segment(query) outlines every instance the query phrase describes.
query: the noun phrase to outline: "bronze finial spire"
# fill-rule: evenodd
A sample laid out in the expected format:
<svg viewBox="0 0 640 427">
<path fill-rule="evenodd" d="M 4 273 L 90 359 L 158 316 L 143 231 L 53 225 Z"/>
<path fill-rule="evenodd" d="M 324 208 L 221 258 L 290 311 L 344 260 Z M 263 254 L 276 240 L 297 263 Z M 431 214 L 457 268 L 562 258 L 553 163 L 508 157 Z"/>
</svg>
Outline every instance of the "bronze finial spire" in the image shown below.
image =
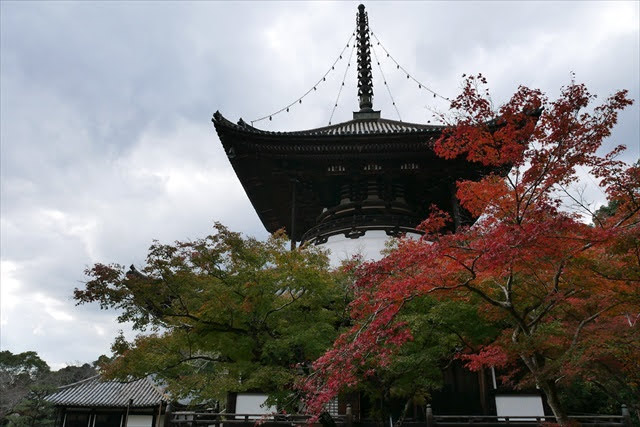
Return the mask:
<svg viewBox="0 0 640 427">
<path fill-rule="evenodd" d="M 357 68 L 358 74 L 358 92 L 360 112 L 372 112 L 373 89 L 369 31 L 368 22 L 368 17 L 363 4 L 358 5 L 357 24 L 357 31 L 356 40 L 357 38 L 358 62 Z"/>
</svg>

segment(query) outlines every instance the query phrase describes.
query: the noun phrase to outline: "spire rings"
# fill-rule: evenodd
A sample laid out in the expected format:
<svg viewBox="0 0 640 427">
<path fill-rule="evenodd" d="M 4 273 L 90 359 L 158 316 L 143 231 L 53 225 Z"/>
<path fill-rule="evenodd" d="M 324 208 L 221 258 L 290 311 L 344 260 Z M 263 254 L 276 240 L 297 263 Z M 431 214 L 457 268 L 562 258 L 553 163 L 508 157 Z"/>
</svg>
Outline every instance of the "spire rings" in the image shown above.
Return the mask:
<svg viewBox="0 0 640 427">
<path fill-rule="evenodd" d="M 358 48 L 358 62 L 357 66 L 358 86 L 358 92 L 360 111 L 371 111 L 373 106 L 373 84 L 370 49 L 371 45 L 370 40 L 370 30 L 368 24 L 368 15 L 365 11 L 365 6 L 360 3 L 356 17 L 357 31 L 356 41 Z"/>
</svg>

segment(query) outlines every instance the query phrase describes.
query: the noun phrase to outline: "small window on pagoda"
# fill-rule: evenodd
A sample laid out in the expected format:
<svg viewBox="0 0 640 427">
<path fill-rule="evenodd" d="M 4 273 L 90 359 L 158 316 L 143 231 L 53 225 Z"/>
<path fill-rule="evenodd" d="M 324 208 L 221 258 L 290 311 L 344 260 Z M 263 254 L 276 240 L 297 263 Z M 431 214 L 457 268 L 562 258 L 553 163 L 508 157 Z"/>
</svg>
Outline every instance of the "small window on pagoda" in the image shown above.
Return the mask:
<svg viewBox="0 0 640 427">
<path fill-rule="evenodd" d="M 341 165 L 332 165 L 327 168 L 327 169 L 328 172 L 333 173 L 338 173 L 343 172 L 345 171 L 345 167 Z"/>
<path fill-rule="evenodd" d="M 401 165 L 401 170 L 415 170 L 419 168 L 417 163 L 405 163 Z"/>
</svg>

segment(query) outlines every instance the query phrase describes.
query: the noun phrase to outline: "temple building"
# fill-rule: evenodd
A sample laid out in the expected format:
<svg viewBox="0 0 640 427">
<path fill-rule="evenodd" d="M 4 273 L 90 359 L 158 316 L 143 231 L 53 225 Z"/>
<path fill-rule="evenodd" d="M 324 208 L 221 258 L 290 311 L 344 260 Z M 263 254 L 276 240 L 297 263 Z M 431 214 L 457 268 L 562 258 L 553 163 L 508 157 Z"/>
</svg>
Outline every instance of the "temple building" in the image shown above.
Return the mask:
<svg viewBox="0 0 640 427">
<path fill-rule="evenodd" d="M 487 173 L 487 168 L 459 159 L 441 159 L 433 152 L 433 145 L 445 127 L 384 119 L 373 107 L 373 86 L 367 16 L 362 5 L 359 9 L 357 38 L 359 111 L 353 112 L 353 120 L 325 127 L 289 132 L 264 131 L 250 125 L 241 119 L 234 124 L 217 111 L 213 117 L 213 123 L 230 162 L 268 233 L 284 228 L 293 242 L 307 242 L 338 247 L 337 242 L 374 235 L 383 239 L 407 233 L 420 233 L 415 228 L 427 215 L 432 204 L 450 213 L 456 225 L 470 221 L 458 207 L 455 197 L 455 181 L 462 179 L 476 179 Z"/>
<path fill-rule="evenodd" d="M 434 143 L 441 135 L 446 126 L 410 123 L 386 119 L 374 107 L 370 36 L 367 14 L 361 4 L 357 16 L 357 70 L 359 109 L 353 113 L 352 120 L 324 127 L 305 130 L 280 132 L 261 130 L 240 119 L 236 124 L 216 111 L 212 121 L 229 160 L 248 197 L 267 231 L 272 232 L 284 228 L 291 240 L 293 249 L 298 243 L 325 245 L 337 258 L 352 255 L 355 248 L 363 251 L 366 258 L 377 259 L 385 241 L 394 236 L 423 234 L 416 228 L 428 215 L 434 204 L 453 218 L 452 231 L 461 225 L 473 223 L 474 219 L 461 209 L 455 196 L 456 182 L 461 179 L 473 180 L 495 171 L 460 158 L 443 160 L 434 153 Z M 455 364 L 444 372 L 445 388 L 433 396 L 434 409 L 442 413 L 496 413 L 496 400 L 492 397 L 495 381 L 490 372 L 472 373 Z M 534 393 L 534 401 L 526 403 L 538 413 L 542 406 L 538 396 Z M 259 401 L 256 395 L 237 395 L 238 402 Z M 259 410 L 259 406 L 254 405 L 243 409 Z"/>
<path fill-rule="evenodd" d="M 105 380 L 97 375 L 78 382 L 60 387 L 53 393 L 47 396 L 46 400 L 55 406 L 57 415 L 55 423 L 56 427 L 160 427 L 164 426 L 165 412 L 169 398 L 161 387 L 148 377 L 128 382 L 120 382 L 112 380 Z"/>
</svg>

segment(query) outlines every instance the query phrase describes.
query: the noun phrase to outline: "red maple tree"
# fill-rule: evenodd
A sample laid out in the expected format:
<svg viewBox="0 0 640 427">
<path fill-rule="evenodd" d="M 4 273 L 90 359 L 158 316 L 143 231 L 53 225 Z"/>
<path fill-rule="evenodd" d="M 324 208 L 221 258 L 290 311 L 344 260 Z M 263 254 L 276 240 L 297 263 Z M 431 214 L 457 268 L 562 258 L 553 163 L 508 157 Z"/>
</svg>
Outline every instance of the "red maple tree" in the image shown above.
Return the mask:
<svg viewBox="0 0 640 427">
<path fill-rule="evenodd" d="M 455 120 L 433 147 L 436 153 L 443 158 L 464 158 L 490 167 L 512 168 L 508 176 L 489 175 L 477 182 L 463 181 L 456 184 L 460 207 L 479 219 L 471 226 L 459 226 L 455 233 L 443 231 L 450 216 L 434 207 L 429 218 L 420 225 L 426 234 L 419 240 L 403 239 L 396 250 L 382 260 L 362 265 L 356 270 L 356 297 L 350 307 L 354 326 L 336 340 L 332 348 L 314 363 L 314 373 L 304 385 L 308 398 L 306 402 L 309 412 L 318 414 L 330 398 L 366 379 L 371 367 L 385 368 L 402 345 L 413 338 L 409 329 L 399 318 L 404 306 L 412 299 L 426 295 L 476 303 L 484 317 L 508 325 L 496 339 L 475 350 L 466 349 L 458 355 L 471 370 L 489 366 L 523 365 L 527 374 L 519 383 L 535 384 L 542 390 L 560 425 L 569 422 L 558 396 L 558 385 L 572 378 L 603 375 L 602 365 L 624 377 L 627 385 L 639 391 L 640 322 L 631 322 L 640 312 L 640 165 L 631 166 L 615 158 L 625 149 L 620 145 L 602 156 L 601 148 L 616 122 L 619 111 L 632 104 L 625 91 L 619 91 L 599 105 L 593 106 L 596 97 L 583 84 L 570 83 L 553 102 L 540 91 L 521 86 L 509 101 L 497 110 L 493 106 L 483 76 L 467 76 L 461 94 L 451 104 Z M 582 171 L 590 171 L 597 179 L 612 208 L 606 215 L 592 211 L 589 205 L 570 191 Z M 571 200 L 574 210 L 566 207 L 567 196 Z M 593 218 L 593 224 L 585 222 L 585 215 Z"/>
</svg>

